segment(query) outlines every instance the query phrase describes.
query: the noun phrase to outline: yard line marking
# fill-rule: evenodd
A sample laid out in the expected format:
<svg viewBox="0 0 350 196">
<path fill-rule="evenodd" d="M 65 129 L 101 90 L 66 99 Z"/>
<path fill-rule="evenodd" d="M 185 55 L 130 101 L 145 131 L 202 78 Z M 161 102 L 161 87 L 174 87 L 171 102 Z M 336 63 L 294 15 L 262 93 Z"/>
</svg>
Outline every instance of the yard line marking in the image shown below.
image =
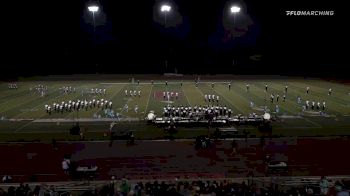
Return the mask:
<svg viewBox="0 0 350 196">
<path fill-rule="evenodd" d="M 190 106 L 192 106 L 192 105 L 189 100 L 185 92 L 184 91 L 182 86 L 181 85 L 181 89 L 186 98 L 186 99 Z"/>
<path fill-rule="evenodd" d="M 118 91 L 117 91 L 111 95 L 108 95 L 107 98 L 103 97 L 103 98 L 107 100 L 107 99 L 111 101 L 112 101 L 113 97 L 123 89 L 123 87 L 120 87 L 122 88 Z M 64 115 L 64 118 L 71 119 L 69 116 L 73 114 L 72 113 L 67 113 L 69 114 Z M 78 114 L 75 112 L 74 111 L 73 115 L 73 119 L 77 119 L 79 122 L 80 117 L 79 119 L 78 117 L 78 120 L 75 116 L 75 114 Z M 97 85 L 99 84 L 94 84 L 93 87 L 94 88 L 100 87 Z M 98 112 L 99 109 L 94 108 L 92 109 L 96 111 L 94 112 Z M 78 96 L 75 96 L 75 100 L 77 97 Z M 100 96 L 99 100 L 101 98 Z M 92 111 L 91 109 L 90 111 Z"/>
<path fill-rule="evenodd" d="M 230 99 L 227 99 L 223 94 L 218 92 L 214 89 L 212 89 L 214 92 L 218 94 L 224 99 L 238 110 L 241 114 L 245 114 L 242 109 L 243 108 L 238 107 L 235 103 L 230 101 Z M 242 98 L 243 99 L 241 96 L 237 95 L 238 96 Z"/>
<path fill-rule="evenodd" d="M 145 109 L 144 113 L 146 114 L 148 107 L 151 96 L 152 92 L 154 86 L 152 85 L 149 95 L 149 96 Z"/>
<path fill-rule="evenodd" d="M 202 91 L 197 87 L 195 87 L 200 93 L 204 98 L 204 95 Z"/>
<path fill-rule="evenodd" d="M 308 122 L 309 122 L 314 125 L 318 127 L 318 128 L 322 128 L 323 127 L 319 124 L 313 121 L 308 119 L 309 118 L 302 118 L 304 119 Z"/>
<path fill-rule="evenodd" d="M 13 132 L 17 132 L 26 127 L 30 124 L 34 122 L 32 121 L 29 122 L 22 126 L 13 131 Z"/>
<path fill-rule="evenodd" d="M 49 99 L 42 102 L 36 106 L 31 109 L 35 109 L 39 107 L 44 105 L 46 103 L 51 103 L 48 101 L 54 100 L 52 99 L 56 99 L 64 95 L 65 94 L 60 94 L 60 93 L 59 90 L 60 89 L 55 89 L 52 93 L 52 94 L 58 92 L 59 94 L 60 95 L 54 96 L 56 97 L 49 98 Z M 14 118 L 14 119 L 24 114 L 25 113 L 29 112 L 27 111 L 26 111 L 19 113 L 19 114 L 12 118 Z M 60 86 L 61 85 L 54 85 L 54 88 L 56 88 Z M 46 115 L 46 112 L 45 115 L 42 115 L 37 118 L 39 118 Z"/>
<path fill-rule="evenodd" d="M 69 94 L 67 95 L 71 98 L 65 98 L 66 100 L 70 99 L 71 100 L 77 99 L 81 96 L 83 96 L 79 93 L 81 92 L 76 91 L 76 94 Z M 59 97 L 67 96 L 64 94 L 60 94 L 60 95 L 53 98 L 50 98 L 50 99 L 46 101 L 46 103 L 50 104 L 53 102 L 50 100 L 57 99 Z M 48 115 L 47 113 L 43 113 L 45 114 L 41 115 L 37 118 L 35 119 L 39 119 L 44 116 Z M 69 113 L 65 115 L 63 115 L 65 118 L 71 114 Z M 93 87 L 94 88 L 98 86 L 99 85 L 94 84 Z M 82 88 L 87 88 L 87 86 L 85 85 L 83 85 Z M 84 95 L 85 97 L 85 94 Z"/>
<path fill-rule="evenodd" d="M 123 107 L 122 105 L 122 109 L 119 114 L 123 114 L 124 110 L 124 106 L 127 105 L 128 105 L 128 112 L 129 114 L 129 110 L 133 109 L 129 107 L 128 103 L 132 100 L 134 99 L 129 96 L 126 101 L 124 105 Z M 124 116 L 127 118 L 128 118 L 128 116 Z M 121 91 L 125 86 L 120 90 Z"/>
</svg>

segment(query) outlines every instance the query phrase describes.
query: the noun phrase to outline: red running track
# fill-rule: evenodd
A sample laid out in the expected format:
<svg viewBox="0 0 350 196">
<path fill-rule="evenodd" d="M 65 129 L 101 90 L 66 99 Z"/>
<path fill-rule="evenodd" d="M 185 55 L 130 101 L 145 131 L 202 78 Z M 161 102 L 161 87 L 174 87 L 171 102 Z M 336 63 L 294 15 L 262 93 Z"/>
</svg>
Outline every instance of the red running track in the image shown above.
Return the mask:
<svg viewBox="0 0 350 196">
<path fill-rule="evenodd" d="M 251 140 L 247 143 L 243 140 L 238 140 L 238 148 L 236 154 L 232 150 L 230 140 L 224 140 L 216 141 L 214 146 L 209 149 L 196 151 L 192 141 L 136 141 L 136 145 L 130 146 L 123 141 L 114 142 L 110 148 L 109 142 L 90 142 L 58 143 L 58 150 L 53 149 L 51 144 L 39 143 L 0 144 L 0 175 L 11 175 L 15 181 L 30 181 L 31 176 L 35 175 L 37 181 L 63 181 L 72 178 L 62 172 L 61 163 L 66 154 L 71 154 L 71 161 L 83 166 L 95 165 L 99 167 L 97 179 L 106 180 L 112 175 L 134 179 L 159 178 L 190 177 L 194 178 L 199 177 L 211 178 L 220 177 L 245 177 L 249 169 L 253 169 L 256 176 L 266 176 L 266 165 L 263 161 L 266 154 L 272 155 L 272 159 L 278 161 L 285 161 L 290 166 L 287 172 L 280 175 L 350 175 L 350 162 L 349 153 L 350 141 L 346 138 L 316 138 L 298 139 L 280 138 L 271 140 L 267 139 L 264 148 L 260 144 L 259 139 Z"/>
</svg>

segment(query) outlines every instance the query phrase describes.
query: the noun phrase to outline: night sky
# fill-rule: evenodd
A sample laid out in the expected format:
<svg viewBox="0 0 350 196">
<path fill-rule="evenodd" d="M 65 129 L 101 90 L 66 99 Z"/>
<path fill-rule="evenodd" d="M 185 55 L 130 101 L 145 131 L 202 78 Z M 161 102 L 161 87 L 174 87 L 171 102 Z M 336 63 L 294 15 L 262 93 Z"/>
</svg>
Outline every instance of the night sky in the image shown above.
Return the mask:
<svg viewBox="0 0 350 196">
<path fill-rule="evenodd" d="M 202 74 L 227 73 L 238 74 L 274 74 L 311 76 L 312 75 L 337 76 L 344 75 L 348 59 L 349 35 L 346 7 L 342 1 L 318 1 L 286 0 L 275 2 L 269 2 L 257 0 L 236 1 L 210 0 L 182 0 L 166 1 L 173 7 L 167 18 L 167 26 L 164 25 L 164 16 L 159 11 L 159 4 L 165 1 L 145 0 L 104 0 L 96 1 L 101 10 L 95 15 L 96 27 L 94 33 L 92 19 L 92 14 L 88 12 L 87 7 L 92 1 L 78 0 L 63 0 L 61 1 L 10 1 L 6 3 L 2 24 L 2 54 L 1 77 L 40 75 L 51 74 L 98 73 L 155 73 L 174 72 L 176 67 L 177 73 Z M 335 10 L 335 16 L 286 16 L 285 10 Z M 234 19 L 228 9 L 231 4 L 241 5 L 242 10 Z M 168 69 L 164 70 L 167 59 Z"/>
</svg>

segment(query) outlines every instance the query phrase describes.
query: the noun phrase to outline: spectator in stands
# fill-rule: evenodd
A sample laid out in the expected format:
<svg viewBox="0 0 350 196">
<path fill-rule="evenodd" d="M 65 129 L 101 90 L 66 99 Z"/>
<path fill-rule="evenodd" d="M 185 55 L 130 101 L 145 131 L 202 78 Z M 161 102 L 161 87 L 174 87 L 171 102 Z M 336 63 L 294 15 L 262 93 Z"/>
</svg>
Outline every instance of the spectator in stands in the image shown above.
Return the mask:
<svg viewBox="0 0 350 196">
<path fill-rule="evenodd" d="M 66 159 L 65 158 L 62 162 L 62 168 L 65 174 L 69 174 L 69 164 L 70 162 Z"/>
<path fill-rule="evenodd" d="M 232 154 L 236 154 L 237 152 L 238 145 L 236 141 L 234 139 L 231 144 L 232 146 Z"/>
<path fill-rule="evenodd" d="M 327 195 L 330 196 L 336 196 L 337 194 L 336 187 L 333 185 L 329 187 Z"/>
<path fill-rule="evenodd" d="M 346 185 L 342 184 L 344 183 L 338 180 L 335 182 L 336 191 L 337 189 L 338 192 L 343 190 L 343 187 Z"/>
<path fill-rule="evenodd" d="M 254 176 L 254 172 L 252 169 L 248 171 L 250 172 L 247 173 L 248 182 L 248 186 L 251 186 L 254 182 L 253 183 Z"/>
<path fill-rule="evenodd" d="M 320 191 L 321 195 L 327 195 L 329 186 L 329 183 L 325 176 L 322 176 L 321 179 L 320 184 L 319 182 L 320 187 Z"/>
<path fill-rule="evenodd" d="M 79 133 L 80 137 L 80 140 L 83 141 L 84 141 L 85 137 L 84 135 L 84 131 L 82 130 L 81 129 Z"/>
<path fill-rule="evenodd" d="M 54 150 L 58 150 L 57 142 L 55 138 L 53 138 L 52 141 L 52 146 Z"/>
<path fill-rule="evenodd" d="M 349 194 L 350 196 L 349 191 L 343 190 L 338 190 L 337 195 L 338 196 L 349 196 Z"/>
<path fill-rule="evenodd" d="M 310 187 L 308 187 L 306 191 L 307 191 L 307 195 L 314 195 L 314 192 L 312 188 Z"/>
<path fill-rule="evenodd" d="M 12 181 L 12 177 L 8 175 L 4 175 L 2 179 L 2 182 L 5 183 L 11 183 Z"/>
<path fill-rule="evenodd" d="M 127 196 L 129 192 L 131 189 L 130 190 L 130 185 L 128 183 L 126 179 L 123 179 L 121 184 L 119 188 L 120 190 L 121 195 L 123 196 Z"/>
<path fill-rule="evenodd" d="M 11 196 L 15 196 L 16 194 L 16 190 L 14 186 L 11 186 L 8 188 L 7 195 Z"/>
</svg>

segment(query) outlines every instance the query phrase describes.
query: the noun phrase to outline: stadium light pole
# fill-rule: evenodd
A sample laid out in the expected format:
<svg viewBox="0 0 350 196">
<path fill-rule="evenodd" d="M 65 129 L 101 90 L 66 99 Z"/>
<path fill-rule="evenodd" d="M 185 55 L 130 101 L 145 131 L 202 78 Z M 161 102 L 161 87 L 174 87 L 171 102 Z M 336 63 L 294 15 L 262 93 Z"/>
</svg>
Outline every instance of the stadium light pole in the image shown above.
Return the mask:
<svg viewBox="0 0 350 196">
<path fill-rule="evenodd" d="M 162 6 L 161 4 L 160 10 L 163 14 L 164 12 L 164 26 L 166 29 L 166 19 L 167 13 L 171 11 L 171 6 L 167 4 L 163 4 Z M 165 72 L 167 69 L 167 59 L 165 62 Z"/>
<path fill-rule="evenodd" d="M 232 7 L 231 5 L 230 11 L 232 15 L 233 13 L 233 22 L 235 26 L 235 20 L 236 14 L 240 12 L 241 8 L 239 6 L 233 5 Z"/>
<path fill-rule="evenodd" d="M 171 6 L 166 4 L 165 4 L 163 5 L 162 5 L 160 9 L 162 13 L 163 11 L 164 15 L 164 25 L 166 28 L 166 17 L 167 13 L 171 11 Z"/>
<path fill-rule="evenodd" d="M 233 5 L 232 7 L 231 5 L 230 11 L 232 15 L 233 13 L 233 31 L 234 33 L 235 23 L 236 14 L 240 12 L 241 8 L 239 6 L 235 5 Z M 232 63 L 233 63 L 234 66 L 234 58 Z"/>
<path fill-rule="evenodd" d="M 93 21 L 94 31 L 95 33 L 95 15 L 94 17 L 96 11 L 97 12 L 99 9 L 99 7 L 95 5 L 91 5 L 93 6 L 89 6 L 88 9 L 91 13 L 92 12 L 93 17 Z"/>
</svg>

